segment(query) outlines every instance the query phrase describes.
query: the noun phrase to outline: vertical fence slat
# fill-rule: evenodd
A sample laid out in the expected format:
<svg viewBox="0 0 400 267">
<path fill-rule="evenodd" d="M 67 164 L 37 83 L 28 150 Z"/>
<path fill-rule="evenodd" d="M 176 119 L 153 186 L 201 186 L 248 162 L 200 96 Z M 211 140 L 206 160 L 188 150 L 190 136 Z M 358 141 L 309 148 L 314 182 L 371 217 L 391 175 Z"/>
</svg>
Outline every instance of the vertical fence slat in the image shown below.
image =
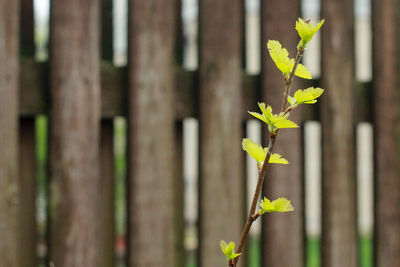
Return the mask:
<svg viewBox="0 0 400 267">
<path fill-rule="evenodd" d="M 99 172 L 100 96 L 99 65 L 99 0 L 70 0 L 68 1 L 52 1 L 51 6 L 51 95 L 50 147 L 50 169 L 51 173 L 50 204 L 50 259 L 57 267 L 68 266 L 100 266 L 99 243 L 98 231 L 100 186 Z"/>
<path fill-rule="evenodd" d="M 19 198 L 17 142 L 18 142 L 18 39 L 19 1 L 0 0 L 0 96 L 0 177 L 0 266 L 20 266 L 20 261 L 19 252 L 20 248 L 19 227 Z"/>
<path fill-rule="evenodd" d="M 400 156 L 399 105 L 399 56 L 399 30 L 398 25 L 400 21 L 398 12 L 400 5 L 399 1 L 393 0 L 373 0 L 373 49 L 374 61 L 373 65 L 374 115 L 374 128 L 375 136 L 374 149 L 376 178 L 375 183 L 375 261 L 377 267 L 389 267 L 400 266 L 400 164 L 399 160 Z"/>
<path fill-rule="evenodd" d="M 302 154 L 301 129 L 283 129 L 279 134 L 274 152 L 282 154 L 291 163 L 287 166 L 277 165 L 270 165 L 264 187 L 264 195 L 270 199 L 275 199 L 279 197 L 285 197 L 291 200 L 295 208 L 295 212 L 284 214 L 266 214 L 263 218 L 263 241 L 262 260 L 266 266 L 303 266 L 304 245 L 303 230 L 303 209 Z M 267 46 L 267 40 L 279 40 L 285 48 L 289 50 L 291 57 L 295 58 L 296 48 L 299 38 L 294 28 L 295 22 L 299 16 L 300 6 L 300 0 L 286 0 L 273 2 L 262 1 L 262 60 L 263 64 L 262 75 L 262 86 L 263 100 L 272 106 L 274 112 L 278 113 L 281 105 L 284 83 L 281 74 L 274 64 L 268 53 Z M 301 124 L 301 110 L 296 110 L 291 113 L 291 119 Z M 297 84 L 301 84 L 296 77 L 292 91 L 298 89 Z M 281 252 L 288 251 L 290 256 Z M 266 129 L 264 126 L 263 135 L 265 136 Z"/>
<path fill-rule="evenodd" d="M 200 80 L 200 266 L 226 266 L 227 262 L 219 247 L 219 240 L 233 241 L 239 239 L 242 224 L 245 220 L 242 212 L 244 205 L 242 201 L 245 188 L 242 188 L 243 173 L 242 169 L 241 144 L 241 106 L 242 23 L 243 7 L 241 0 L 226 0 L 220 1 L 204 0 L 199 2 L 200 26 L 199 30 Z"/>
<path fill-rule="evenodd" d="M 101 257 L 100 261 L 102 265 L 100 266 L 110 267 L 114 266 L 115 260 L 115 247 L 115 225 L 114 188 L 114 132 L 114 122 L 112 118 L 101 119 L 100 145 L 101 173 L 101 187 L 100 191 L 101 196 L 100 201 L 101 210 L 100 231 Z M 113 0 L 101 0 L 101 51 L 102 59 L 112 62 L 113 58 Z M 102 86 L 104 84 L 104 76 L 100 77 Z M 102 101 L 105 100 L 102 96 Z"/>
<path fill-rule="evenodd" d="M 128 259 L 130 266 L 174 266 L 173 259 L 173 214 L 173 194 L 174 154 L 173 88 L 174 66 L 175 25 L 176 5 L 175 1 L 153 0 L 144 1 L 140 0 L 131 0 L 129 6 L 129 87 L 128 135 L 129 141 L 128 153 L 129 179 L 129 222 Z"/>
<path fill-rule="evenodd" d="M 354 40 L 353 1 L 344 0 L 336 1 L 322 0 L 322 17 L 326 19 L 322 32 L 322 87 L 326 90 L 322 99 L 322 133 L 323 151 L 322 206 L 322 265 L 335 267 L 344 266 L 357 266 L 356 190 L 354 128 L 354 95 L 355 91 L 354 72 Z"/>
<path fill-rule="evenodd" d="M 34 266 L 37 262 L 36 252 L 37 238 L 36 209 L 36 174 L 35 141 L 35 116 L 30 117 L 24 117 L 19 120 L 19 168 L 20 185 L 21 225 L 21 234 L 22 240 L 20 254 L 21 262 L 22 266 Z M 34 34 L 34 17 L 33 0 L 22 0 L 20 6 L 21 21 L 20 24 L 20 55 L 25 56 L 34 57 L 35 53 Z M 20 87 L 20 94 L 23 94 L 29 88 Z"/>
</svg>

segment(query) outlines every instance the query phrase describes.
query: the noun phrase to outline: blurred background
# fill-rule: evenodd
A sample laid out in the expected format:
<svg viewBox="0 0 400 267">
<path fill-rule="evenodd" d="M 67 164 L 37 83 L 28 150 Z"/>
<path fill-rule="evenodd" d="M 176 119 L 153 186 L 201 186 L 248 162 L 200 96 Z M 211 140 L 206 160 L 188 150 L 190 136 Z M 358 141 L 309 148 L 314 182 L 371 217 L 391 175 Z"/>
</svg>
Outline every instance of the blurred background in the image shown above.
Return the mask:
<svg viewBox="0 0 400 267">
<path fill-rule="evenodd" d="M 294 110 L 293 118 L 302 128 L 280 132 L 275 151 L 289 160 L 290 166 L 270 166 L 262 193 L 270 199 L 282 196 L 292 200 L 296 212 L 289 214 L 269 214 L 254 223 L 239 266 L 297 266 L 400 266 L 400 208 L 398 63 L 399 58 L 397 33 L 399 0 L 356 0 L 352 1 L 304 0 L 101 0 L 92 1 L 23 0 L 12 2 L 1 0 L 0 5 L 0 72 L 0 176 L 0 266 L 186 266 L 224 266 L 225 260 L 219 248 L 219 240 L 238 241 L 258 178 L 256 163 L 241 151 L 241 138 L 248 137 L 265 145 L 267 133 L 263 125 L 246 114 L 247 110 L 258 111 L 257 102 L 267 102 L 277 109 L 281 103 L 283 80 L 267 54 L 266 41 L 278 39 L 294 58 L 298 39 L 294 26 L 298 17 L 309 18 L 313 24 L 325 17 L 325 24 L 309 45 L 302 62 L 311 72 L 313 79 L 309 81 L 296 80 L 293 90 L 317 85 L 327 90 L 319 104 Z"/>
</svg>

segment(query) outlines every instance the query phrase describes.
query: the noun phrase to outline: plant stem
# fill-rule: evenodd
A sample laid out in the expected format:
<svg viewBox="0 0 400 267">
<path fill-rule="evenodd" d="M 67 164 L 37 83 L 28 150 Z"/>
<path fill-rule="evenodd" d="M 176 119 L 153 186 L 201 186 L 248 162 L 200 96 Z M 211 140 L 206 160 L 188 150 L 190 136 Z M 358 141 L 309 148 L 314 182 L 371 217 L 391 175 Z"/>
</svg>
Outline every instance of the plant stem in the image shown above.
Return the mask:
<svg viewBox="0 0 400 267">
<path fill-rule="evenodd" d="M 286 107 L 287 99 L 290 93 L 290 89 L 293 82 L 294 76 L 295 76 L 295 72 L 302 56 L 304 52 L 304 48 L 302 48 L 297 52 L 296 56 L 295 61 L 292 72 L 290 74 L 289 78 L 285 79 L 285 89 L 282 101 L 281 108 L 281 112 L 284 112 Z"/>
<path fill-rule="evenodd" d="M 268 146 L 267 154 L 260 172 L 258 179 L 257 184 L 253 198 L 249 213 L 237 247 L 235 253 L 241 253 L 251 227 L 253 222 L 260 216 L 255 215 L 256 208 L 261 191 L 263 182 L 265 178 L 267 169 L 269 162 L 270 157 L 272 153 L 275 142 L 279 130 L 278 128 L 275 132 L 270 134 L 270 138 Z M 298 50 L 292 72 L 290 74 L 289 78 L 285 79 L 285 89 L 282 102 L 281 108 L 281 112 L 287 113 L 291 110 L 285 110 L 286 108 L 287 98 L 290 93 L 290 88 L 291 88 L 297 67 L 304 52 L 304 49 Z M 237 256 L 233 261 L 229 261 L 229 267 L 236 267 L 238 261 L 241 256 Z"/>
</svg>

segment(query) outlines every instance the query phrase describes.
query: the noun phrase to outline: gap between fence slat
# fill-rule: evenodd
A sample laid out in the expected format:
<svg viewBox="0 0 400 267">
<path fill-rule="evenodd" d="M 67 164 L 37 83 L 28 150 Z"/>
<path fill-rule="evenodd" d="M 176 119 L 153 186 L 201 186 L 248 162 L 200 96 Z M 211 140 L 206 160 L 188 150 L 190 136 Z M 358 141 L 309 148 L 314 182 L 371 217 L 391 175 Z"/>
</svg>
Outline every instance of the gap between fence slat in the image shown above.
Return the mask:
<svg viewBox="0 0 400 267">
<path fill-rule="evenodd" d="M 19 119 L 19 170 L 21 197 L 21 227 L 22 245 L 20 255 L 22 265 L 27 267 L 37 265 L 37 258 L 36 254 L 37 242 L 36 199 L 36 181 L 35 126 L 35 116 L 28 116 Z M 20 29 L 20 54 L 34 58 L 35 53 L 34 32 L 34 15 L 33 0 L 22 0 L 20 3 L 20 12 L 21 16 Z M 20 86 L 20 95 L 24 95 L 27 90 L 28 86 L 24 87 Z"/>
<path fill-rule="evenodd" d="M 99 221 L 100 225 L 101 251 L 100 256 L 101 258 L 102 266 L 113 267 L 116 260 L 114 254 L 115 250 L 114 246 L 115 242 L 115 222 L 114 217 L 115 213 L 114 202 L 114 148 L 114 124 L 112 119 L 101 120 L 101 130 L 100 153 L 101 157 L 100 194 L 101 196 L 99 206 L 101 206 L 101 217 Z"/>
</svg>

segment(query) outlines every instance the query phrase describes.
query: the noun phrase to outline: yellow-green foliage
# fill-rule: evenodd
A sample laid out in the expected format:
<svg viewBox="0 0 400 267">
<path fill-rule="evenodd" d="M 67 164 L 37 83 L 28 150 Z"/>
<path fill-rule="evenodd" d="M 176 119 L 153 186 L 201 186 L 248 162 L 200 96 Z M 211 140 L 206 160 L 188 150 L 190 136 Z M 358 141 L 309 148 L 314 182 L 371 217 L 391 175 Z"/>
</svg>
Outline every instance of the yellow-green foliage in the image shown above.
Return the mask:
<svg viewBox="0 0 400 267">
<path fill-rule="evenodd" d="M 291 204 L 289 199 L 283 198 L 279 198 L 271 202 L 268 198 L 264 197 L 264 198 L 265 199 L 261 200 L 260 205 L 261 209 L 259 211 L 260 215 L 261 215 L 267 212 L 285 212 L 294 211 L 294 209 Z"/>
<path fill-rule="evenodd" d="M 262 166 L 267 154 L 268 150 L 268 148 L 263 148 L 259 145 L 255 143 L 249 138 L 244 138 L 242 142 L 242 146 L 243 150 L 247 152 L 251 157 L 255 159 L 259 167 L 261 167 Z M 274 153 L 270 156 L 269 163 L 284 164 L 288 164 L 289 162 L 279 154 L 275 153 Z"/>
</svg>

